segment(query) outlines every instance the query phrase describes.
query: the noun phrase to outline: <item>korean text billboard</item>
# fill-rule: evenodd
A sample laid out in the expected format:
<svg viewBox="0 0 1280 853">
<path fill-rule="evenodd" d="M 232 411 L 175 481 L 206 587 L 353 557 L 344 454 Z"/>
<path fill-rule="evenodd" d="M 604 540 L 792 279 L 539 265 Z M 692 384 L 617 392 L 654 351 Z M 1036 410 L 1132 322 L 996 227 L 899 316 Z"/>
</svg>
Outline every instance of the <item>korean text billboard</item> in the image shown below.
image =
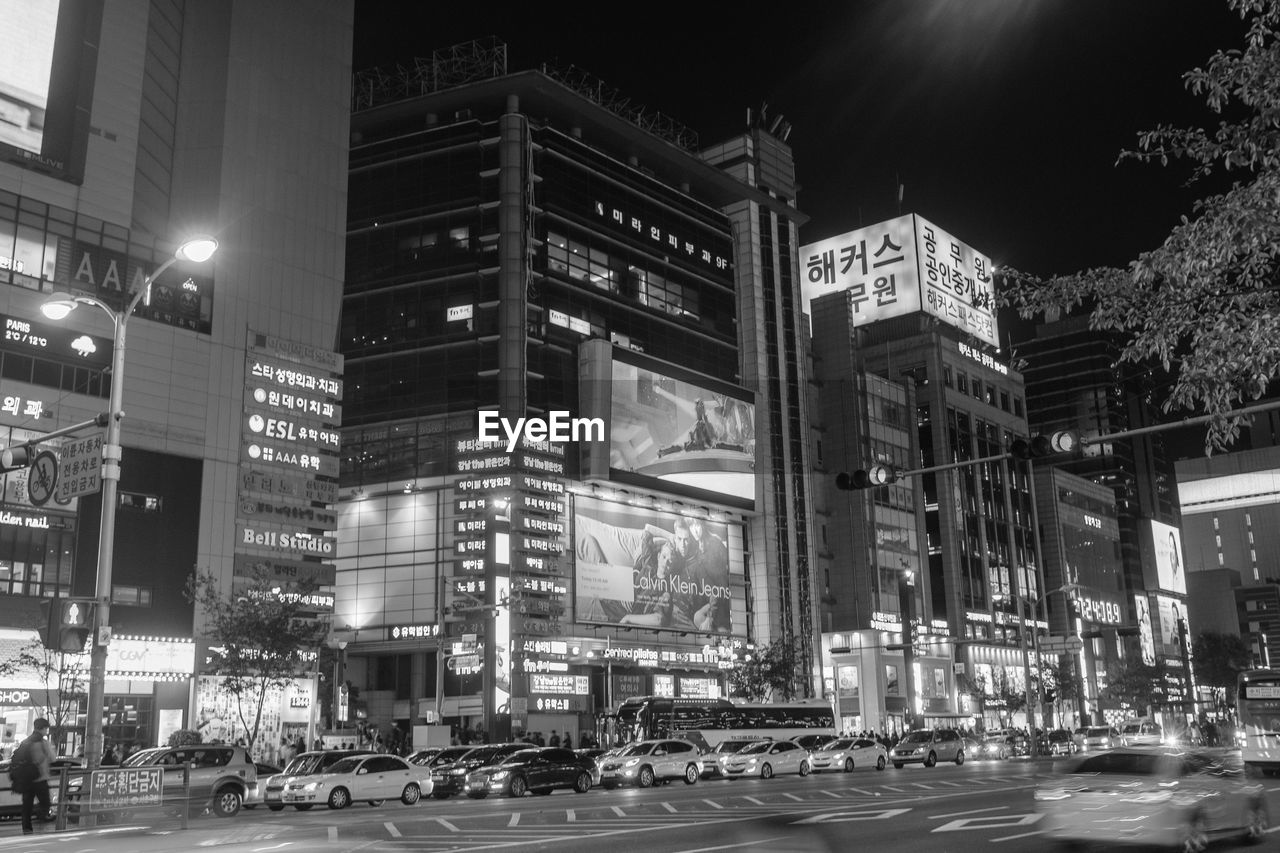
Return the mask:
<svg viewBox="0 0 1280 853">
<path fill-rule="evenodd" d="M 991 259 L 919 216 L 910 214 L 804 246 L 799 251 L 804 268 L 802 282 L 805 311 L 811 313 L 810 303 L 814 298 L 846 290 L 851 294 L 855 321 L 860 324 L 923 311 L 998 348 L 999 344 L 994 298 Z"/>
<path fill-rule="evenodd" d="M 741 527 L 685 517 L 672 513 L 609 502 L 589 497 L 577 497 L 574 510 L 575 617 L 577 621 L 728 634 L 732 629 L 733 599 L 742 603 L 743 573 Z"/>
</svg>

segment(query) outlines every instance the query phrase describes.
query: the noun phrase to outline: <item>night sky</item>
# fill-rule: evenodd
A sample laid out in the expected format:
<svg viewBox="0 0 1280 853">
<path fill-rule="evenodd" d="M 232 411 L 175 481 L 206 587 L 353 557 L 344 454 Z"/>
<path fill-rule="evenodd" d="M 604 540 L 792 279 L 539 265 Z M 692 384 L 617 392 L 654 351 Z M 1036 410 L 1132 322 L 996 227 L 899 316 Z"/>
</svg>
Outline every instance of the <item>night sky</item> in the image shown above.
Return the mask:
<svg viewBox="0 0 1280 853">
<path fill-rule="evenodd" d="M 1138 132 L 1162 124 L 1211 126 L 1218 119 L 1183 88 L 1182 73 L 1206 62 L 1215 49 L 1240 46 L 1243 26 L 1223 0 L 863 0 L 769 4 L 681 3 L 447 3 L 356 0 L 354 69 L 405 62 L 458 42 L 495 36 L 508 45 L 511 72 L 547 64 L 584 69 L 637 102 L 691 127 L 704 145 L 742 132 L 749 108 L 789 122 L 799 181 L 798 208 L 812 218 L 800 234 L 806 243 L 899 215 L 897 186 L 904 186 L 901 213 L 916 212 L 1001 262 L 1037 274 L 1065 273 L 1103 264 L 1119 265 L 1158 243 L 1203 191 L 1183 188 L 1188 169 L 1116 162 L 1119 151 L 1135 145 Z M 785 18 L 764 20 L 762 10 L 775 10 Z"/>
</svg>

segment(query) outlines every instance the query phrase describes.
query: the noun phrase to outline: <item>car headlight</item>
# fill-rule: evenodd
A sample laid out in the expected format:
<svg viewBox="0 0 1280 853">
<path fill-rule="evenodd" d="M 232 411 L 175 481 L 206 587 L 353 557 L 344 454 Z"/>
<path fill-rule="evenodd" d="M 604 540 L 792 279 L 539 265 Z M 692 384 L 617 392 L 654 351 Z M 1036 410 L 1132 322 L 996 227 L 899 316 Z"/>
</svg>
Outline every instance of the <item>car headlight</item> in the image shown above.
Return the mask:
<svg viewBox="0 0 1280 853">
<path fill-rule="evenodd" d="M 463 776 L 468 772 L 468 768 L 456 768 L 449 771 L 450 775 L 457 776 Z"/>
<path fill-rule="evenodd" d="M 499 770 L 490 777 L 492 781 L 500 781 L 506 779 L 510 774 L 510 770 Z"/>
<path fill-rule="evenodd" d="M 315 791 L 320 789 L 324 784 L 323 782 L 315 781 L 306 784 L 302 786 L 302 790 L 307 791 Z"/>
<path fill-rule="evenodd" d="M 628 767 L 632 767 L 636 766 L 639 762 L 639 758 L 631 758 L 625 762 L 623 766 Z"/>
</svg>

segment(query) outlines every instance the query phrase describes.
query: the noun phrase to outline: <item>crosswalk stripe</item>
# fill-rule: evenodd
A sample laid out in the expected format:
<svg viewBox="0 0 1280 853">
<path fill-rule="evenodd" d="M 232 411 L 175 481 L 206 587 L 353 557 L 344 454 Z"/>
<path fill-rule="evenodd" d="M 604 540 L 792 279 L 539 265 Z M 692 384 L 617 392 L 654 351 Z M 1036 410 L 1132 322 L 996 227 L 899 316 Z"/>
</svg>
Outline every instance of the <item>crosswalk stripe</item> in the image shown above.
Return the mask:
<svg viewBox="0 0 1280 853">
<path fill-rule="evenodd" d="M 742 798 L 756 805 L 764 806 L 767 804 L 762 801 L 753 797 L 745 796 Z"/>
<path fill-rule="evenodd" d="M 388 821 L 384 823 L 384 827 L 392 837 L 401 837 L 401 833 L 395 825 L 392 822 Z"/>
<path fill-rule="evenodd" d="M 572 823 L 576 821 L 576 811 L 573 809 L 566 809 L 566 822 Z"/>
<path fill-rule="evenodd" d="M 448 830 L 456 833 L 460 831 L 456 825 L 450 823 L 447 819 L 437 817 L 432 819 Z"/>
<path fill-rule="evenodd" d="M 784 792 L 783 796 L 787 797 L 795 801 L 800 802 L 805 802 L 804 798 L 794 794 L 788 792 Z"/>
<path fill-rule="evenodd" d="M 842 795 L 836 792 L 824 790 L 819 792 L 830 797 L 843 799 Z"/>
<path fill-rule="evenodd" d="M 911 783 L 913 786 L 924 789 L 929 790 L 933 790 L 933 786 L 928 784 L 922 783 Z"/>
<path fill-rule="evenodd" d="M 676 813 L 677 809 L 668 802 L 663 801 L 661 804 L 668 812 L 672 813 Z"/>
<path fill-rule="evenodd" d="M 953 787 L 965 787 L 958 783 L 946 781 L 940 781 L 939 784 L 948 786 Z"/>
<path fill-rule="evenodd" d="M 508 827 L 513 827 L 517 826 L 520 820 L 521 812 L 513 812 L 508 822 Z M 569 820 L 572 820 L 571 816 Z"/>
<path fill-rule="evenodd" d="M 724 806 L 713 801 L 709 799 L 704 799 L 703 802 L 715 809 L 723 809 Z"/>
<path fill-rule="evenodd" d="M 622 817 L 626 817 L 625 813 L 620 807 L 616 806 L 611 806 L 612 809 L 617 816 Z"/>
</svg>

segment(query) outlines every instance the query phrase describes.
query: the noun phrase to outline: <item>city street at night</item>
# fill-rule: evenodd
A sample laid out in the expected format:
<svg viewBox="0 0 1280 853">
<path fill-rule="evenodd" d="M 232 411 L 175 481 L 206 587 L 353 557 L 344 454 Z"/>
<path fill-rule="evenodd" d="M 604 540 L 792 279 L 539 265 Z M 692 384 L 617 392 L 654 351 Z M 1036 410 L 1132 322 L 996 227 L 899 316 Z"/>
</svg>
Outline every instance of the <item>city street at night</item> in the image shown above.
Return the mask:
<svg viewBox="0 0 1280 853">
<path fill-rule="evenodd" d="M 412 808 L 389 802 L 375 809 L 362 802 L 343 811 L 271 812 L 258 808 L 228 820 L 205 817 L 193 820 L 187 831 L 163 824 L 152 828 L 125 826 L 20 837 L 16 823 L 0 827 L 0 851 L 46 851 L 163 853 L 215 848 L 229 853 L 387 851 L 553 850 L 558 851 L 638 850 L 683 853 L 764 849 L 771 853 L 873 849 L 879 851 L 1022 851 L 1044 846 L 1031 789 L 1051 771 L 1054 762 L 1017 760 L 894 770 L 857 769 L 852 773 L 701 782 L 690 787 L 677 782 L 649 789 L 592 790 L 581 796 L 563 790 L 548 797 L 424 800 Z M 1267 779 L 1267 799 L 1272 815 L 1280 814 L 1280 779 Z M 1214 846 L 1216 850 L 1248 849 L 1242 842 L 1228 840 Z"/>
</svg>

